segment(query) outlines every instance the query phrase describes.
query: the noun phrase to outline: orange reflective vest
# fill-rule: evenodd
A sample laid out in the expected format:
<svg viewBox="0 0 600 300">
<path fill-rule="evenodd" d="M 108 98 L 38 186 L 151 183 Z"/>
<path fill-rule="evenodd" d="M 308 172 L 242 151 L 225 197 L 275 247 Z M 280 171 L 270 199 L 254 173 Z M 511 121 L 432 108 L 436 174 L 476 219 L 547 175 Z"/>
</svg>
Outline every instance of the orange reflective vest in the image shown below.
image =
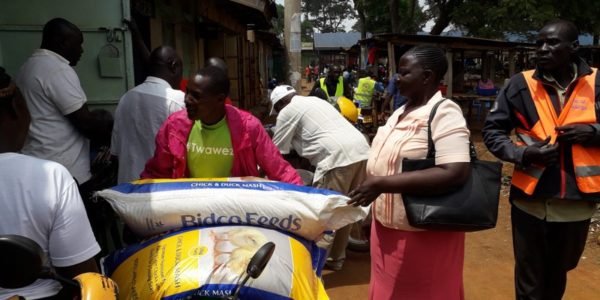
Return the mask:
<svg viewBox="0 0 600 300">
<path fill-rule="evenodd" d="M 597 69 L 593 68 L 592 74 L 581 77 L 578 81 L 560 114 L 557 115 L 550 97 L 544 88 L 541 82 L 533 78 L 534 70 L 522 72 L 532 97 L 539 119 L 529 130 L 518 128 L 516 132 L 519 139 L 518 145 L 530 145 L 537 141 L 544 141 L 549 135 L 551 139 L 550 144 L 555 144 L 557 136 L 556 127 L 575 124 L 597 124 L 595 105 L 595 92 L 594 88 Z M 584 193 L 600 193 L 600 147 L 585 147 L 574 143 L 572 150 L 574 172 L 579 190 Z M 544 171 L 544 166 L 532 165 L 525 167 L 516 165 L 512 180 L 512 184 L 528 195 L 532 195 Z M 561 152 L 561 169 L 564 170 L 564 157 Z M 561 195 L 564 195 L 565 187 L 561 186 Z M 561 185 L 565 185 L 565 178 L 561 179 Z"/>
</svg>

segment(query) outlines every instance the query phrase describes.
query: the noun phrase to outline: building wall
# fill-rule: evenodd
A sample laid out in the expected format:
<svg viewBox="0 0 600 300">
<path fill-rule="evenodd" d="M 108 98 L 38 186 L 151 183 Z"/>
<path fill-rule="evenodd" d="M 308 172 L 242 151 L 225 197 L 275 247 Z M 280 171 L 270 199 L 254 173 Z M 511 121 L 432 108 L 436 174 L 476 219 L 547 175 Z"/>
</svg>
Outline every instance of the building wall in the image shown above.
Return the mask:
<svg viewBox="0 0 600 300">
<path fill-rule="evenodd" d="M 184 65 L 184 77 L 190 77 L 199 67 L 203 67 L 206 59 L 210 57 L 219 57 L 225 60 L 228 66 L 228 72 L 231 82 L 230 97 L 235 104 L 245 108 L 255 106 L 265 98 L 264 84 L 272 73 L 272 69 L 269 69 L 269 61 L 272 54 L 271 47 L 263 41 L 257 39 L 253 44 L 247 40 L 247 25 L 240 22 L 220 5 L 222 0 L 206 0 L 202 1 L 182 0 L 178 1 L 156 0 L 156 15 L 151 20 L 151 40 L 152 48 L 165 44 L 174 46 L 182 58 Z M 261 88 L 261 79 L 263 83 Z"/>
<path fill-rule="evenodd" d="M 315 53 L 315 52 L 311 50 L 312 51 L 302 51 L 301 56 L 302 66 L 304 69 L 307 65 L 312 64 L 318 64 L 319 62 L 319 58 Z"/>
<path fill-rule="evenodd" d="M 84 52 L 78 64 L 75 68 L 88 99 L 88 103 L 92 108 L 97 107 L 110 108 L 115 106 L 122 94 L 134 85 L 131 41 L 128 34 L 122 30 L 122 18 L 129 18 L 129 0 L 106 0 L 102 1 L 86 0 L 56 0 L 52 1 L 38 0 L 21 1 L 7 0 L 0 0 L 0 63 L 11 75 L 15 75 L 22 64 L 41 43 L 43 25 L 51 19 L 57 17 L 65 18 L 80 28 L 84 36 L 83 48 Z M 110 74 L 100 67 L 108 65 L 107 61 L 112 61 L 117 68 L 117 72 Z M 111 34 L 107 34 L 106 28 L 117 28 Z M 100 58 L 115 58 L 105 60 Z"/>
<path fill-rule="evenodd" d="M 348 55 L 339 51 L 319 51 L 318 54 L 320 61 L 321 65 L 337 65 L 341 67 L 343 69 L 348 63 Z"/>
<path fill-rule="evenodd" d="M 132 3 L 134 10 L 142 8 L 148 24 L 149 38 L 148 43 L 151 49 L 161 45 L 172 45 L 182 58 L 184 77 L 189 78 L 198 68 L 203 66 L 205 59 L 211 56 L 223 57 L 227 62 L 232 85 L 231 97 L 242 107 L 250 107 L 265 98 L 261 88 L 261 77 L 264 84 L 272 74 L 272 53 L 269 44 L 259 39 L 254 43 L 250 43 L 246 37 L 247 24 L 243 24 L 223 8 L 223 0 L 106 0 L 102 1 L 88 0 L 32 0 L 26 1 L 0 0 L 0 65 L 6 68 L 10 74 L 15 75 L 22 64 L 41 43 L 41 30 L 47 21 L 55 17 L 64 17 L 79 27 L 84 35 L 84 53 L 79 64 L 75 67 L 88 98 L 88 103 L 93 107 L 114 108 L 123 94 L 135 85 L 133 51 L 129 32 L 122 23 L 122 19 L 130 17 Z M 116 56 L 121 69 L 120 74 L 109 76 L 101 71 L 100 55 Z M 202 19 L 217 25 L 217 33 L 209 37 L 203 36 L 205 30 L 200 25 Z M 106 29 L 100 28 L 115 28 L 109 42 Z"/>
</svg>

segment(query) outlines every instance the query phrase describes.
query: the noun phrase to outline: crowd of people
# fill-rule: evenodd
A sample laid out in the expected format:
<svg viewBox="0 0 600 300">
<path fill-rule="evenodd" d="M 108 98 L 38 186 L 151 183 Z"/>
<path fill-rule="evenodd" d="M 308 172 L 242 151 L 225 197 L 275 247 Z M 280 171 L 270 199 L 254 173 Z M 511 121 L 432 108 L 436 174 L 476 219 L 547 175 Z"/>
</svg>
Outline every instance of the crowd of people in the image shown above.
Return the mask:
<svg viewBox="0 0 600 300">
<path fill-rule="evenodd" d="M 470 133 L 460 107 L 452 101 L 441 102 L 429 127 L 436 151 L 436 167 L 403 173 L 401 160 L 424 158 L 428 149 L 428 120 L 433 106 L 445 99 L 438 88 L 448 68 L 444 50 L 430 46 L 415 46 L 399 58 L 398 71 L 384 91 L 385 104 L 394 106 L 391 115 L 371 143 L 330 104 L 318 97 L 300 95 L 290 85 L 273 86 L 270 98 L 277 123 L 271 138 L 257 117 L 230 104 L 227 65 L 220 58 L 212 58 L 188 79 L 184 90 L 179 90 L 182 79 L 182 62 L 173 47 L 161 46 L 147 54 L 147 80 L 123 95 L 113 117 L 106 111 L 88 109 L 86 96 L 74 68 L 82 54 L 83 35 L 77 26 L 59 17 L 45 24 L 40 49 L 35 50 L 13 78 L 0 67 L 0 234 L 16 234 L 31 238 L 41 246 L 55 272 L 69 278 L 84 272 L 99 272 L 94 258 L 105 245 L 94 239 L 105 221 L 90 209 L 90 192 L 96 187 L 90 164 L 90 145 L 109 145 L 114 162 L 118 164 L 118 183 L 143 178 L 201 178 L 259 176 L 296 185 L 305 184 L 290 161 L 292 151 L 316 168 L 311 186 L 333 190 L 349 196 L 348 205 L 371 206 L 372 224 L 370 233 L 371 275 L 368 299 L 463 299 L 464 232 L 426 231 L 412 227 L 406 217 L 401 193 L 424 195 L 446 192 L 464 183 L 469 173 Z M 537 34 L 537 68 L 518 74 L 501 90 L 482 130 L 485 145 L 497 158 L 516 164 L 510 196 L 515 262 L 515 291 L 517 299 L 562 299 L 569 271 L 576 267 L 585 245 L 590 221 L 600 199 L 600 104 L 600 74 L 576 55 L 578 30 L 571 22 L 560 20 L 548 23 Z M 368 106 L 378 83 L 373 72 L 358 79 L 356 93 L 338 67 L 332 66 L 323 78 L 316 78 L 312 94 L 347 97 Z M 324 238 L 317 243 L 328 250 L 327 268 L 342 271 L 349 232 L 348 226 Z M 42 279 L 20 290 L 0 289 L 0 299 L 17 294 L 30 299 L 56 299 L 64 289 L 52 280 Z M 510 136 L 514 129 L 517 135 L 517 143 Z"/>
</svg>

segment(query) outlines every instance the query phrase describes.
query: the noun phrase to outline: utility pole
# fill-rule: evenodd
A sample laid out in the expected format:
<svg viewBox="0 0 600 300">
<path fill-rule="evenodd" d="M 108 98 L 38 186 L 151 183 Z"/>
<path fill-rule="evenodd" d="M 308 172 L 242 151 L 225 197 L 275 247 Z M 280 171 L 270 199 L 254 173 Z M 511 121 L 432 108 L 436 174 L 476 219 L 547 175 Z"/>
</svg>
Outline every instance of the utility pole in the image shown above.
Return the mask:
<svg viewBox="0 0 600 300">
<path fill-rule="evenodd" d="M 285 0 L 284 5 L 284 30 L 285 46 L 287 51 L 289 62 L 289 81 L 294 88 L 300 93 L 301 91 L 301 76 L 302 72 L 301 59 L 301 0 Z"/>
</svg>

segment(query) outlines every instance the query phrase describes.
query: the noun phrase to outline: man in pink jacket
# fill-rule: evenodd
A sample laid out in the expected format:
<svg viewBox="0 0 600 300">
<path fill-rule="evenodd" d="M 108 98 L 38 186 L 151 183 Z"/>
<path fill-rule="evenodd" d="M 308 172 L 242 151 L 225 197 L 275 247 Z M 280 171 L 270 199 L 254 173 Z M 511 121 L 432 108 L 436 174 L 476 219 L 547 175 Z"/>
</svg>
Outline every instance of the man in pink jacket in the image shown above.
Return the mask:
<svg viewBox="0 0 600 300">
<path fill-rule="evenodd" d="M 225 104 L 229 89 L 229 80 L 224 71 L 215 67 L 208 67 L 201 70 L 188 81 L 185 101 L 186 109 L 172 114 L 161 127 L 156 137 L 156 149 L 153 157 L 147 162 L 140 178 L 199 178 L 259 176 L 258 166 L 270 179 L 295 184 L 302 185 L 302 180 L 293 167 L 283 158 L 258 119 L 246 112 Z"/>
</svg>

